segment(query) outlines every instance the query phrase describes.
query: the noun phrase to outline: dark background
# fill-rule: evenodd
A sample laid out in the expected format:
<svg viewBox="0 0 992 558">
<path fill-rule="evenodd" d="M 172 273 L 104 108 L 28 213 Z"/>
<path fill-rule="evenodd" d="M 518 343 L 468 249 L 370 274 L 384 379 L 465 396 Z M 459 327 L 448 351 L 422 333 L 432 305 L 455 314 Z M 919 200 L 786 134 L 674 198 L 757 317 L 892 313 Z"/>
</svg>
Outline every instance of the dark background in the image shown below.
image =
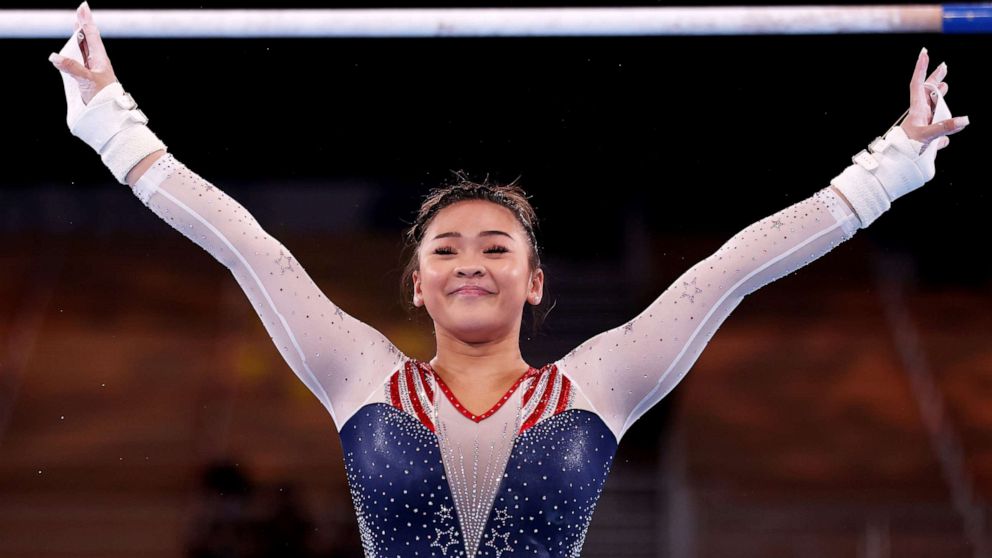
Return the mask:
<svg viewBox="0 0 992 558">
<path fill-rule="evenodd" d="M 221 180 L 362 179 L 388 190 L 375 211 L 376 226 L 400 229 L 425 190 L 451 177 L 452 169 L 503 180 L 517 179 L 532 193 L 545 223 L 548 250 L 568 255 L 598 255 L 617 250 L 616 225 L 628 208 L 643 213 L 650 230 L 663 233 L 732 232 L 823 187 L 850 162 L 849 157 L 887 129 L 908 105 L 908 82 L 920 47 L 928 46 L 933 66 L 948 61 L 949 105 L 954 113 L 969 115 L 973 124 L 939 155 L 937 181 L 899 202 L 881 226 L 860 233 L 891 245 L 911 248 L 937 280 L 988 278 L 990 266 L 979 257 L 964 266 L 955 258 L 975 250 L 987 204 L 980 176 L 989 37 L 899 34 L 873 35 L 716 37 L 610 37 L 269 40 L 108 40 L 106 45 L 118 77 L 151 119 L 150 125 L 175 154 L 207 178 Z M 7 188 L 23 188 L 33 180 L 71 181 L 82 190 L 107 188 L 107 172 L 83 143 L 58 127 L 62 92 L 46 55 L 61 45 L 51 40 L 5 41 L 7 80 Z M 260 2 L 169 3 L 141 5 L 150 8 L 267 7 Z M 133 3 L 98 2 L 93 8 L 98 25 L 100 9 L 135 7 Z M 324 3 L 324 7 L 374 7 L 352 3 Z M 575 230 L 594 231 L 576 242 Z M 300 1 L 279 7 L 314 7 Z"/>
</svg>

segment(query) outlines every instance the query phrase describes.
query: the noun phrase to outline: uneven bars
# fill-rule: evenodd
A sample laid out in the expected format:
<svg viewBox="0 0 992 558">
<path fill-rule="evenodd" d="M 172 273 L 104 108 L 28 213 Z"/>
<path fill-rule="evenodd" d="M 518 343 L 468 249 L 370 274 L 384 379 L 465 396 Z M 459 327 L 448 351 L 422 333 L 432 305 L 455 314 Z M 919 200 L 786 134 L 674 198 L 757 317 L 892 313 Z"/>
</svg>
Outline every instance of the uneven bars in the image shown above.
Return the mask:
<svg viewBox="0 0 992 558">
<path fill-rule="evenodd" d="M 992 4 L 946 4 L 942 5 L 729 7 L 507 8 L 428 9 L 307 9 L 143 10 L 100 10 L 95 15 L 103 36 L 121 38 L 265 38 L 330 37 L 348 38 L 379 37 L 470 37 L 732 35 L 875 33 L 987 33 L 992 31 Z M 0 10 L 0 38 L 64 38 L 75 20 L 74 10 Z"/>
</svg>

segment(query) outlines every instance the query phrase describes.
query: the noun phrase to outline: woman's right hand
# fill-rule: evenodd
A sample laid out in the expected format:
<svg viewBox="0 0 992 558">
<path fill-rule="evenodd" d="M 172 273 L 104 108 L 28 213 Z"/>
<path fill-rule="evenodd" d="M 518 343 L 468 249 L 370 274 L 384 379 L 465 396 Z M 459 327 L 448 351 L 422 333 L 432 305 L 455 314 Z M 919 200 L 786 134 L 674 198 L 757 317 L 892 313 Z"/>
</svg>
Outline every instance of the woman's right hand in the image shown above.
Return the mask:
<svg viewBox="0 0 992 558">
<path fill-rule="evenodd" d="M 83 58 L 84 63 L 53 53 L 49 58 L 55 67 L 74 78 L 78 84 L 82 103 L 87 104 L 102 89 L 108 85 L 117 81 L 116 77 L 102 41 L 99 30 L 95 24 L 88 4 L 84 1 L 76 10 L 76 22 L 74 26 L 74 30 Z"/>
<path fill-rule="evenodd" d="M 910 105 L 908 114 L 901 126 L 906 136 L 910 139 L 922 143 L 924 149 L 936 139 L 938 150 L 947 146 L 950 140 L 947 136 L 963 130 L 969 123 L 968 116 L 947 117 L 939 114 L 938 105 L 943 96 L 947 94 L 947 84 L 943 81 L 947 73 L 947 64 L 941 63 L 929 77 L 925 78 L 929 62 L 927 50 L 923 48 L 919 54 L 910 85 Z"/>
</svg>

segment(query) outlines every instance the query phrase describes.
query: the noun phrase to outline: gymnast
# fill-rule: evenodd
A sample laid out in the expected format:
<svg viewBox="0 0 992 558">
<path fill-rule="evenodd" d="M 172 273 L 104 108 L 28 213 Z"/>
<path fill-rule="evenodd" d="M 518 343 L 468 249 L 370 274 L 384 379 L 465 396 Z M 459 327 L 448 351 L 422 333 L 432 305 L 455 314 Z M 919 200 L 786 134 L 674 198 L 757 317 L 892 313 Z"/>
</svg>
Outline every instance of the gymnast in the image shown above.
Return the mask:
<svg viewBox="0 0 992 558">
<path fill-rule="evenodd" d="M 288 366 L 327 409 L 338 432 L 363 546 L 367 557 L 578 557 L 619 441 L 634 422 L 678 385 L 727 315 L 751 292 L 810 263 L 876 220 L 898 198 L 922 186 L 934 176 L 936 152 L 969 123 L 967 117 L 952 117 L 945 102 L 947 65 L 942 63 L 927 77 L 928 53 L 922 49 L 910 81 L 909 109 L 903 118 L 865 149 L 822 190 L 740 230 L 710 256 L 692 266 L 640 313 L 624 324 L 591 337 L 554 362 L 533 366 L 522 358 L 519 343 L 522 310 L 542 305 L 544 279 L 535 212 L 519 185 L 473 182 L 462 175 L 458 183 L 430 190 L 405 236 L 412 253 L 402 281 L 410 303 L 431 316 L 436 342 L 435 356 L 426 362 L 407 356 L 374 328 L 348 314 L 327 298 L 287 248 L 267 233 L 242 205 L 176 159 L 147 125 L 148 119 L 117 79 L 88 5 L 79 7 L 73 36 L 50 60 L 60 72 L 66 95 L 68 128 L 97 152 L 118 182 L 128 185 L 142 204 L 230 269 Z"/>
</svg>

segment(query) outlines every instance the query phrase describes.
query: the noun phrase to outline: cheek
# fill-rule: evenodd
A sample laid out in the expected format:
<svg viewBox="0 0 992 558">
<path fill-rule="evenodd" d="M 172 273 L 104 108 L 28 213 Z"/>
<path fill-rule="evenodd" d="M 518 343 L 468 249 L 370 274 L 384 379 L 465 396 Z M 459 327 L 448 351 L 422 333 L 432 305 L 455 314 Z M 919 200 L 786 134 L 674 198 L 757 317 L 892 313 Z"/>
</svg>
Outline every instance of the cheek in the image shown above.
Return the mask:
<svg viewBox="0 0 992 558">
<path fill-rule="evenodd" d="M 518 265 L 508 265 L 496 272 L 503 292 L 508 293 L 520 294 L 520 296 L 524 296 L 529 286 L 530 272 L 528 267 L 522 267 Z"/>
<path fill-rule="evenodd" d="M 437 268 L 426 267 L 421 267 L 419 275 L 421 289 L 425 298 L 433 296 L 437 290 L 444 288 L 444 281 L 445 273 L 441 270 Z"/>
</svg>

